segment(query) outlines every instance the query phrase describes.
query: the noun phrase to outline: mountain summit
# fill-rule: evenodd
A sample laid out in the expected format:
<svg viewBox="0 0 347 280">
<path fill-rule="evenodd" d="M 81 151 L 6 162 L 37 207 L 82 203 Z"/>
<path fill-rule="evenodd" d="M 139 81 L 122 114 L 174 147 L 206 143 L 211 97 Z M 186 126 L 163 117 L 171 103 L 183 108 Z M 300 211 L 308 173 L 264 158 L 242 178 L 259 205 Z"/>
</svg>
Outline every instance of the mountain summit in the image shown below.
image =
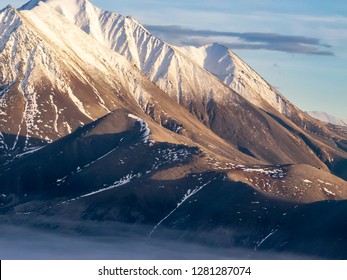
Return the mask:
<svg viewBox="0 0 347 280">
<path fill-rule="evenodd" d="M 328 125 L 313 118 L 296 107 L 235 54 L 218 43 L 197 48 L 171 46 L 153 35 L 134 19 L 100 9 L 85 0 L 52 0 L 42 1 L 32 0 L 18 10 L 8 7 L 0 12 L 0 192 L 0 212 L 4 218 L 19 222 L 30 214 L 29 225 L 37 224 L 41 227 L 55 227 L 45 218 L 50 217 L 58 228 L 66 229 L 66 224 L 59 222 L 68 220 L 75 232 L 87 222 L 106 224 L 119 222 L 148 228 L 147 237 L 170 236 L 221 246 L 242 246 L 256 250 L 269 249 L 333 257 L 347 257 L 339 248 L 346 248 L 345 239 L 341 238 L 345 223 L 339 224 L 341 217 L 333 213 L 345 213 L 347 209 L 343 200 L 347 200 L 347 133 L 338 126 Z M 335 234 L 320 233 L 306 226 L 313 223 L 321 227 L 330 226 Z M 323 249 L 319 252 L 304 244 L 308 240 Z M 337 254 L 332 254 L 327 244 L 334 239 Z M 300 240 L 287 237 L 300 235 Z"/>
</svg>

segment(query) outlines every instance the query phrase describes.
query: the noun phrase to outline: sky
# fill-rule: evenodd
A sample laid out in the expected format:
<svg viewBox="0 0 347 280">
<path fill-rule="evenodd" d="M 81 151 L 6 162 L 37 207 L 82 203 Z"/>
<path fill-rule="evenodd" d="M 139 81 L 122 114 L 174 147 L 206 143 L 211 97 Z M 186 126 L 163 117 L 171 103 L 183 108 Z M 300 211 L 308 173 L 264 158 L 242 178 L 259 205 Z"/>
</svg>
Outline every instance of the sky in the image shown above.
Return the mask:
<svg viewBox="0 0 347 280">
<path fill-rule="evenodd" d="M 125 15 L 130 15 L 136 19 L 155 35 L 169 43 L 177 45 L 193 45 L 197 46 L 216 42 L 227 46 L 246 62 L 293 103 L 304 111 L 323 111 L 341 118 L 347 118 L 347 0 L 294 0 L 290 1 L 278 0 L 246 0 L 242 1 L 230 0 L 179 0 L 173 1 L 151 0 L 90 0 L 98 7 Z M 7 3 L 17 8 L 27 0 L 4 0 L 4 7 Z"/>
</svg>

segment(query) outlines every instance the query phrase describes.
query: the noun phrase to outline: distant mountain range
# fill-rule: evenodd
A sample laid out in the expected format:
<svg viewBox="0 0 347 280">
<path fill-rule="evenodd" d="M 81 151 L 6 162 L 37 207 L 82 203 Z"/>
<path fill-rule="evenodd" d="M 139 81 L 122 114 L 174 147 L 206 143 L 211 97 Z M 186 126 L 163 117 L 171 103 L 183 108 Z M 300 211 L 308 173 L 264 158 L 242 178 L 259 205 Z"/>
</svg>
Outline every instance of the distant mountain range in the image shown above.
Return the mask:
<svg viewBox="0 0 347 280">
<path fill-rule="evenodd" d="M 347 126 L 347 119 L 343 119 L 335 117 L 324 112 L 314 111 L 310 111 L 306 113 L 310 114 L 309 115 L 321 121 L 332 124 L 337 125 L 343 126 Z"/>
<path fill-rule="evenodd" d="M 197 48 L 172 46 L 155 37 L 133 18 L 102 10 L 86 0 L 32 0 L 17 10 L 9 6 L 0 11 L 0 221 L 6 224 L 27 224 L 34 227 L 94 235 L 101 234 L 101 228 L 86 230 L 85 225 L 91 223 L 105 224 L 120 223 L 148 229 L 144 236 L 151 238 L 162 237 L 229 248 L 233 247 L 308 255 L 314 258 L 346 258 L 347 247 L 345 218 L 347 193 L 347 131 L 320 121 L 296 107 L 233 52 L 218 43 Z"/>
</svg>

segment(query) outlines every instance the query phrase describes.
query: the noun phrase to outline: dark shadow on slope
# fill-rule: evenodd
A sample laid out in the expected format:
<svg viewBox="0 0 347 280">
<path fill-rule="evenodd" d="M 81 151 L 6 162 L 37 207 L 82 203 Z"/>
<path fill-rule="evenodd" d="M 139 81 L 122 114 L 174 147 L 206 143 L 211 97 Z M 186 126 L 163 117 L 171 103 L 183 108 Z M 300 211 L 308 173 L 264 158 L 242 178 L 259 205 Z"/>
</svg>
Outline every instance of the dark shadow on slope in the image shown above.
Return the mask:
<svg viewBox="0 0 347 280">
<path fill-rule="evenodd" d="M 8 134 L 9 133 L 0 132 L 1 139 L 0 146 L 0 166 L 6 163 L 15 157 L 27 152 L 31 151 L 44 146 L 48 144 L 48 142 L 42 139 L 31 137 L 28 140 L 25 136 Z M 26 146 L 27 146 L 27 150 L 24 150 L 25 146 Z M 26 145 L 26 141 L 28 141 L 27 145 Z"/>
<path fill-rule="evenodd" d="M 347 181 L 347 159 L 343 158 L 337 158 L 331 163 L 330 163 L 329 167 L 332 171 L 333 174 Z"/>
<path fill-rule="evenodd" d="M 345 152 L 347 152 L 347 140 L 341 140 L 337 142 L 335 142 L 338 148 L 344 151 Z"/>
<path fill-rule="evenodd" d="M 309 148 L 313 151 L 315 155 L 321 159 L 322 159 L 322 153 L 319 147 L 318 147 L 314 144 L 312 142 L 307 136 L 300 132 L 295 129 L 286 123 L 280 118 L 268 112 L 266 112 L 269 116 L 275 120 L 282 126 L 292 133 L 296 135 L 302 139 Z"/>
<path fill-rule="evenodd" d="M 247 148 L 240 146 L 239 145 L 238 150 L 245 154 L 250 156 L 254 158 L 256 158 L 256 156 Z"/>
<path fill-rule="evenodd" d="M 293 204 L 268 197 L 241 183 L 226 181 L 223 175 L 215 172 L 196 173 L 177 180 L 154 180 L 149 177 L 139 178 L 117 188 L 63 203 L 48 203 L 44 201 L 40 204 L 34 201 L 17 209 L 16 219 L 38 219 L 36 226 L 46 230 L 62 231 L 71 230 L 87 236 L 99 236 L 111 234 L 103 231 L 103 227 L 87 228 L 88 224 L 112 225 L 118 222 L 126 223 L 135 231 L 146 227 L 146 231 L 141 233 L 142 239 L 152 233 L 150 239 L 181 243 L 206 247 L 213 251 L 220 250 L 227 252 L 226 258 L 234 258 L 237 251 L 236 258 L 256 259 L 263 254 L 264 258 L 271 259 L 270 255 L 287 258 L 324 259 L 347 259 L 347 241 L 345 235 L 347 228 L 345 217 L 347 213 L 347 202 L 322 202 L 304 205 Z M 65 222 L 53 222 L 62 218 Z"/>
<path fill-rule="evenodd" d="M 232 102 L 227 103 L 223 105 L 215 103 L 213 100 L 208 102 L 206 109 L 203 113 L 194 111 L 192 113 L 198 116 L 205 113 L 204 119 L 199 118 L 215 133 L 219 136 L 237 147 L 242 147 L 242 150 L 248 155 L 252 154 L 256 158 L 265 161 L 270 164 L 305 163 L 314 166 L 323 167 L 323 163 L 319 159 L 315 158 L 303 143 L 299 143 L 293 139 L 293 135 L 297 132 L 282 120 L 272 115 L 269 115 L 265 112 L 256 109 L 251 105 L 245 101 L 241 109 L 234 106 Z M 307 145 L 317 153 L 316 147 L 302 133 L 298 136 L 303 138 Z"/>
<path fill-rule="evenodd" d="M 347 159 L 345 158 L 337 158 L 332 162 L 328 161 L 328 160 L 324 155 L 320 147 L 313 143 L 307 136 L 291 127 L 278 117 L 268 113 L 268 114 L 284 127 L 290 131 L 294 134 L 301 138 L 304 142 L 321 161 L 329 168 L 332 173 L 333 174 L 345 180 L 347 180 Z M 341 151 L 345 151 L 346 148 L 345 141 L 341 141 L 341 142 L 334 143 Z"/>
<path fill-rule="evenodd" d="M 27 154 L 0 168 L 0 179 L 2 183 L 0 187 L 0 192 L 7 196 L 2 207 L 3 211 L 11 209 L 14 205 L 35 199 L 55 199 L 61 197 L 65 199 L 73 199 L 80 196 L 117 186 L 161 170 L 167 168 L 190 162 L 193 156 L 198 155 L 199 149 L 186 146 L 167 143 L 153 143 L 143 139 L 144 129 L 141 123 L 127 116 L 125 112 L 120 110 L 86 126 L 79 128 L 73 133 L 33 153 Z M 122 122 L 121 118 L 126 118 Z"/>
<path fill-rule="evenodd" d="M 347 229 L 347 223 L 345 218 L 347 214 L 347 201 L 330 202 L 330 201 L 298 205 L 269 198 L 241 183 L 235 183 L 216 181 L 204 188 L 179 208 L 167 219 L 163 222 L 158 235 L 164 236 L 170 233 L 164 228 L 180 231 L 180 238 L 192 241 L 198 241 L 213 247 L 225 248 L 229 247 L 244 248 L 257 251 L 279 252 L 289 254 L 311 256 L 308 258 L 339 259 L 347 259 L 347 238 L 345 233 Z"/>
<path fill-rule="evenodd" d="M 2 191 L 6 193 L 19 193 L 37 191 L 47 188 L 52 183 L 52 180 L 57 180 L 76 170 L 79 166 L 83 166 L 97 159 L 119 145 L 123 137 L 130 143 L 139 136 L 139 129 L 131 131 L 127 131 L 116 134 L 103 134 L 92 136 L 85 136 L 88 132 L 100 123 L 104 119 L 100 119 L 90 124 L 79 128 L 74 132 L 39 150 L 34 153 L 28 154 L 14 160 L 10 165 L 2 167 L 0 177 L 2 181 Z"/>
</svg>

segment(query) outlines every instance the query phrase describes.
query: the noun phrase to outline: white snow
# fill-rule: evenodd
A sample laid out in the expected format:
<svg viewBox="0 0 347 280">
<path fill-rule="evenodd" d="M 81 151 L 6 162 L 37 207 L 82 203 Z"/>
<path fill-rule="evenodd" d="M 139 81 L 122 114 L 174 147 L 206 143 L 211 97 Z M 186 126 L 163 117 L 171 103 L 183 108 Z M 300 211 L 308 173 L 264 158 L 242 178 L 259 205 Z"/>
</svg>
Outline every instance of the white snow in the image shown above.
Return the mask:
<svg viewBox="0 0 347 280">
<path fill-rule="evenodd" d="M 65 181 L 68 176 L 66 176 L 60 179 L 57 179 L 57 183 L 60 183 Z"/>
<path fill-rule="evenodd" d="M 180 202 L 178 202 L 176 208 L 174 209 L 167 215 L 157 223 L 149 234 L 149 237 L 153 235 L 153 234 L 160 225 L 166 220 L 186 201 L 200 191 L 212 181 L 210 181 L 200 186 L 198 186 L 192 191 L 190 188 L 187 192 L 182 198 Z"/>
<path fill-rule="evenodd" d="M 135 178 L 137 178 L 141 176 L 140 172 L 139 174 L 129 174 L 125 176 L 119 180 L 113 183 L 112 185 L 105 188 L 100 189 L 96 191 L 91 192 L 78 197 L 73 198 L 62 202 L 62 204 L 64 204 L 78 200 L 82 198 L 90 197 L 91 196 L 107 191 L 111 190 L 124 185 L 130 182 Z M 64 181 L 67 176 L 65 178 L 58 180 L 60 181 Z"/>
<path fill-rule="evenodd" d="M 285 176 L 284 171 L 280 168 L 266 168 L 246 167 L 243 165 L 236 166 L 245 172 L 255 173 L 259 175 L 260 174 L 268 176 L 275 178 L 281 178 Z"/>
<path fill-rule="evenodd" d="M 66 127 L 69 134 L 72 132 L 72 129 L 68 122 L 64 121 L 66 122 L 63 122 L 64 126 Z"/>
<path fill-rule="evenodd" d="M 318 181 L 319 182 L 326 185 L 333 186 L 333 184 L 326 182 L 323 181 L 319 179 L 317 179 Z"/>
<path fill-rule="evenodd" d="M 313 182 L 307 179 L 302 180 L 306 183 L 311 183 Z"/>
<path fill-rule="evenodd" d="M 119 180 L 119 181 L 114 182 L 112 185 L 106 188 L 103 188 L 98 190 L 81 196 L 75 199 L 77 199 L 87 197 L 103 192 L 119 187 L 124 185 L 128 183 L 133 179 L 141 176 L 141 174 L 137 174 L 133 175 L 134 174 L 129 174 L 127 175 Z"/>
<path fill-rule="evenodd" d="M 147 122 L 140 118 L 134 115 L 130 114 L 128 114 L 128 117 L 134 119 L 141 124 L 140 132 L 142 133 L 142 141 L 145 143 L 149 142 L 148 141 L 149 136 L 151 131 L 150 130 L 148 126 Z"/>
<path fill-rule="evenodd" d="M 4 150 L 8 150 L 9 148 L 5 141 L 5 139 L 2 133 L 0 131 L 0 149 L 2 147 L 6 149 Z"/>
<path fill-rule="evenodd" d="M 79 110 L 80 111 L 89 118 L 92 119 L 93 119 L 89 114 L 84 107 L 83 103 L 76 97 L 70 87 L 68 87 L 67 86 L 66 91 L 68 94 L 70 98 L 76 105 Z"/>
<path fill-rule="evenodd" d="M 323 188 L 326 193 L 334 196 L 337 195 L 326 188 L 325 187 Z"/>
<path fill-rule="evenodd" d="M 42 149 L 44 147 L 32 147 L 28 149 L 23 153 L 16 155 L 16 158 L 19 158 L 24 156 L 30 154 L 34 153 Z"/>
<path fill-rule="evenodd" d="M 54 109 L 55 113 L 55 117 L 53 126 L 55 131 L 58 133 L 59 133 L 58 128 L 58 124 L 59 112 L 57 107 L 55 103 L 54 102 L 53 96 L 51 94 L 50 97 L 51 104 Z"/>
<path fill-rule="evenodd" d="M 197 48 L 192 46 L 182 47 L 175 47 L 195 62 L 221 80 L 224 84 L 228 86 L 244 97 L 249 101 L 255 105 L 266 110 L 266 104 L 270 104 L 274 108 L 281 113 L 285 115 L 290 115 L 290 110 L 287 105 L 290 102 L 235 54 L 230 50 L 224 46 L 215 43 Z"/>
<path fill-rule="evenodd" d="M 262 244 L 274 234 L 278 231 L 274 229 L 272 229 L 270 233 L 266 236 L 256 245 L 255 250 L 261 246 L 261 244 Z"/>
</svg>

